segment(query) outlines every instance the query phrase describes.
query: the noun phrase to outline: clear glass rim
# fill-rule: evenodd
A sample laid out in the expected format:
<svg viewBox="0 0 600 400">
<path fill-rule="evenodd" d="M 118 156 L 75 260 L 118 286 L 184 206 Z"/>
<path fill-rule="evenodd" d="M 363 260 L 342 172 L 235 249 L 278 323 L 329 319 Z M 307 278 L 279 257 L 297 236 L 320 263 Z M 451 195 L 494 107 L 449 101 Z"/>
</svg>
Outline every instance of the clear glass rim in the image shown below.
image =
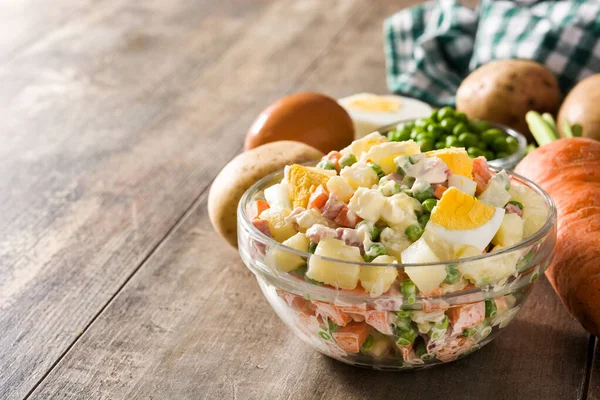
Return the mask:
<svg viewBox="0 0 600 400">
<path fill-rule="evenodd" d="M 554 202 L 546 192 L 536 184 L 524 177 L 511 171 L 506 171 L 511 178 L 515 178 L 534 191 L 543 198 L 548 209 L 548 217 L 544 224 L 539 230 L 529 237 L 511 246 L 506 247 L 494 252 L 459 259 L 427 263 L 386 263 L 356 262 L 321 256 L 317 256 L 324 260 L 341 264 L 356 265 L 368 267 L 393 267 L 397 268 L 414 267 L 428 267 L 451 264 L 462 264 L 480 260 L 489 259 L 519 250 L 535 243 L 548 234 L 556 223 L 557 213 L 556 207 Z M 297 250 L 278 242 L 274 239 L 260 232 L 252 223 L 246 212 L 246 207 L 249 201 L 258 191 L 262 190 L 264 185 L 278 175 L 283 174 L 283 170 L 279 170 L 266 176 L 257 182 L 246 191 L 240 200 L 237 211 L 238 223 L 238 229 L 242 228 L 246 229 L 253 238 L 273 248 L 277 247 L 287 252 L 298 255 L 307 259 L 315 254 Z M 491 170 L 498 171 L 500 168 L 492 167 Z M 319 160 L 315 161 L 303 164 L 310 164 Z"/>
<path fill-rule="evenodd" d="M 485 122 L 493 128 L 501 129 L 510 136 L 514 137 L 518 142 L 518 149 L 513 153 L 506 157 L 492 160 L 488 160 L 488 164 L 495 167 L 499 167 L 503 165 L 514 165 L 525 156 L 527 145 L 527 139 L 523 134 L 507 126 L 499 123 L 483 120 L 477 120 L 477 122 Z M 394 129 L 400 124 L 413 122 L 421 118 L 412 118 L 403 120 L 378 128 L 376 131 L 383 135 Z"/>
</svg>

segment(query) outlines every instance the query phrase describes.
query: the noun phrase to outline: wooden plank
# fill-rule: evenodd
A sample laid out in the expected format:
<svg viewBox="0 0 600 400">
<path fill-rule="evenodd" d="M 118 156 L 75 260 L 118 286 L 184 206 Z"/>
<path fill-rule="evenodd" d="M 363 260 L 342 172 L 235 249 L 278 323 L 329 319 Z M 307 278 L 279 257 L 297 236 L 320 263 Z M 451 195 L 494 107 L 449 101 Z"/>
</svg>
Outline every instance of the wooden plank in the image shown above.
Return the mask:
<svg viewBox="0 0 600 400">
<path fill-rule="evenodd" d="M 121 6 L 72 24 L 39 45 L 33 46 L 0 68 L 0 109 L 2 116 L 0 163 L 3 173 L 0 182 L 0 318 L 0 398 L 19 398 L 26 395 L 70 346 L 155 247 L 221 167 L 242 145 L 242 133 L 262 107 L 291 88 L 291 82 L 301 77 L 353 13 L 369 5 L 356 1 L 336 1 L 323 15 L 320 1 L 267 3 L 228 1 L 197 3 L 155 0 L 136 3 L 121 1 Z M 286 53 L 288 48 L 297 48 L 297 54 Z"/>
<path fill-rule="evenodd" d="M 236 252 L 228 247 L 212 232 L 208 221 L 205 194 L 181 223 L 49 375 L 33 394 L 32 398 L 73 397 L 85 392 L 90 398 L 160 398 L 317 399 L 411 398 L 510 399 L 567 399 L 580 397 L 585 375 L 587 335 L 564 310 L 545 279 L 541 279 L 517 320 L 493 343 L 468 358 L 446 366 L 416 373 L 392 374 L 353 368 L 321 356 L 300 341 L 284 327 L 264 299 L 252 275 L 243 267 Z M 384 92 L 383 71 L 379 31 L 381 19 L 394 10 L 387 4 L 361 14 L 354 19 L 302 84 L 302 88 L 317 89 L 338 95 L 364 90 Z"/>
</svg>

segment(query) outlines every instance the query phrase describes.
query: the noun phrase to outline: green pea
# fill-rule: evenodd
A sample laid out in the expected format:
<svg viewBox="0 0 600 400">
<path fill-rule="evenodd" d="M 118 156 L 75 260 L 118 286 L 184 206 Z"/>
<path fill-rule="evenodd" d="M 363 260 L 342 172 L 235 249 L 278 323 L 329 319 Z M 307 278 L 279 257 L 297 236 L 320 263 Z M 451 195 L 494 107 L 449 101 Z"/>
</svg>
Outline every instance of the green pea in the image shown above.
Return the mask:
<svg viewBox="0 0 600 400">
<path fill-rule="evenodd" d="M 327 170 L 334 170 L 336 169 L 334 164 L 331 161 L 327 160 L 322 160 L 315 166 L 318 168 L 324 169 Z"/>
<path fill-rule="evenodd" d="M 367 226 L 367 231 L 370 237 L 371 241 L 378 241 L 380 236 L 380 230 L 372 222 L 365 220 L 362 221 L 356 225 L 356 229 L 358 229 L 363 226 Z"/>
<path fill-rule="evenodd" d="M 495 301 L 492 299 L 486 299 L 485 302 L 485 315 L 486 317 L 490 317 L 492 318 L 496 316 L 497 312 L 497 307 Z"/>
<path fill-rule="evenodd" d="M 480 133 L 484 132 L 485 130 L 489 129 L 489 124 L 485 121 L 470 121 L 469 124 L 470 126 L 475 132 Z"/>
<path fill-rule="evenodd" d="M 502 137 L 500 138 L 496 138 L 493 143 L 492 146 L 496 151 L 501 152 L 508 152 L 509 146 L 507 142 L 506 143 L 506 138 Z"/>
<path fill-rule="evenodd" d="M 462 123 L 467 123 L 468 121 L 468 119 L 467 115 L 463 112 L 456 112 L 455 114 L 455 118 L 459 121 L 464 122 Z"/>
<path fill-rule="evenodd" d="M 438 110 L 433 110 L 429 117 L 430 120 L 435 121 L 437 122 L 438 120 Z"/>
<path fill-rule="evenodd" d="M 438 110 L 437 115 L 438 120 L 443 120 L 449 117 L 453 117 L 455 114 L 455 110 L 451 107 L 445 106 Z"/>
<path fill-rule="evenodd" d="M 428 119 L 422 118 L 415 120 L 415 127 L 426 127 L 424 126 L 428 125 Z"/>
<path fill-rule="evenodd" d="M 481 137 L 484 142 L 489 145 L 492 145 L 494 141 L 498 138 L 503 138 L 505 135 L 503 131 L 499 129 L 495 128 L 494 128 L 484 131 L 481 135 Z"/>
<path fill-rule="evenodd" d="M 411 131 L 412 130 L 408 128 L 404 128 L 400 133 L 399 137 L 399 141 L 406 141 L 410 139 Z"/>
<path fill-rule="evenodd" d="M 414 192 L 413 197 L 422 203 L 426 200 L 429 199 L 434 198 L 433 191 L 434 190 L 430 187 L 425 190 L 421 192 L 415 193 Z"/>
<path fill-rule="evenodd" d="M 446 146 L 445 139 L 444 141 L 440 141 L 436 143 L 435 144 L 434 148 L 437 150 L 443 149 L 447 147 Z"/>
<path fill-rule="evenodd" d="M 499 159 L 504 158 L 509 156 L 510 155 L 506 152 L 499 152 L 497 153 L 496 154 L 496 158 L 494 159 Z"/>
<path fill-rule="evenodd" d="M 452 133 L 454 134 L 452 135 L 458 136 L 462 133 L 469 132 L 469 128 L 467 124 L 463 122 L 459 122 L 454 128 Z"/>
<path fill-rule="evenodd" d="M 422 139 L 417 142 L 420 146 L 422 152 L 425 152 L 430 151 L 434 149 L 434 141 L 430 139 Z"/>
<path fill-rule="evenodd" d="M 422 204 L 423 208 L 429 212 L 431 212 L 433 209 L 437 204 L 437 200 L 433 198 L 429 198 L 429 199 L 424 200 Z"/>
<path fill-rule="evenodd" d="M 387 181 L 382 184 L 382 181 L 384 181 L 385 177 L 379 181 L 379 188 L 383 195 L 387 197 L 393 196 L 395 194 L 400 193 L 400 187 L 397 182 L 391 181 Z M 392 184 L 388 183 L 392 182 Z"/>
<path fill-rule="evenodd" d="M 520 209 L 523 210 L 523 204 L 517 201 L 511 200 L 513 201 L 509 201 L 507 204 L 515 205 L 516 206 Z"/>
<path fill-rule="evenodd" d="M 478 147 L 478 140 L 479 142 L 477 135 L 474 134 L 469 132 L 464 132 L 459 135 L 458 140 L 462 142 L 465 146 L 470 147 Z"/>
<path fill-rule="evenodd" d="M 417 127 L 413 128 L 410 134 L 410 139 L 415 140 L 419 134 L 424 133 L 424 131 L 422 128 L 418 128 Z"/>
<path fill-rule="evenodd" d="M 415 242 L 422 236 L 423 232 L 423 227 L 419 224 L 412 224 L 405 229 L 405 233 L 408 238 L 411 242 Z"/>
<path fill-rule="evenodd" d="M 342 156 L 339 161 L 340 170 L 347 166 L 350 166 L 357 162 L 357 157 L 353 154 L 349 154 Z"/>
<path fill-rule="evenodd" d="M 429 132 L 422 132 L 417 135 L 416 138 L 417 141 L 424 140 L 434 140 L 435 138 L 433 134 Z"/>
<path fill-rule="evenodd" d="M 440 138 L 445 135 L 446 131 L 441 127 L 437 125 L 431 125 L 428 127 L 428 131 L 433 134 L 435 138 Z"/>
<path fill-rule="evenodd" d="M 448 284 L 452 284 L 459 280 L 460 278 L 460 272 L 459 272 L 456 264 L 447 264 L 446 267 L 446 277 L 443 281 Z"/>
<path fill-rule="evenodd" d="M 419 224 L 424 227 L 426 226 L 430 219 L 430 214 L 422 214 L 418 219 Z"/>
<path fill-rule="evenodd" d="M 379 256 L 387 254 L 385 249 L 384 246 L 379 243 L 375 243 L 371 245 L 371 246 L 365 253 L 364 257 L 365 261 L 370 262 L 371 262 L 376 258 Z"/>
<path fill-rule="evenodd" d="M 318 244 L 313 242 L 310 242 L 309 244 L 308 251 L 309 253 L 314 254 Z"/>
<path fill-rule="evenodd" d="M 410 279 L 406 279 L 401 282 L 401 291 L 403 295 L 403 296 L 407 298 L 409 304 L 414 304 L 416 300 L 416 296 L 417 290 L 416 286 Z"/>
<path fill-rule="evenodd" d="M 509 137 L 506 137 L 506 142 L 508 145 L 508 149 L 509 153 L 513 153 L 518 150 L 519 145 L 517 139 L 511 136 L 507 136 Z"/>
<path fill-rule="evenodd" d="M 379 178 L 383 178 L 385 175 L 381 168 L 378 164 L 370 162 L 366 164 L 368 166 L 374 170 L 377 174 Z"/>
<path fill-rule="evenodd" d="M 459 143 L 460 143 L 457 137 L 455 136 L 448 136 L 446 139 L 446 146 L 449 147 L 459 147 Z"/>
<path fill-rule="evenodd" d="M 399 139 L 400 135 L 400 131 L 396 130 L 392 130 L 387 133 L 387 137 L 389 141 L 393 142 L 397 142 L 401 140 Z"/>
<path fill-rule="evenodd" d="M 454 128 L 458 123 L 458 122 L 455 118 L 451 117 L 447 117 L 440 122 L 440 126 L 444 129 L 450 133 L 451 133 Z"/>
<path fill-rule="evenodd" d="M 476 158 L 481 156 L 485 156 L 485 153 L 481 150 L 475 147 L 469 147 L 467 150 L 467 152 L 471 158 Z"/>
</svg>

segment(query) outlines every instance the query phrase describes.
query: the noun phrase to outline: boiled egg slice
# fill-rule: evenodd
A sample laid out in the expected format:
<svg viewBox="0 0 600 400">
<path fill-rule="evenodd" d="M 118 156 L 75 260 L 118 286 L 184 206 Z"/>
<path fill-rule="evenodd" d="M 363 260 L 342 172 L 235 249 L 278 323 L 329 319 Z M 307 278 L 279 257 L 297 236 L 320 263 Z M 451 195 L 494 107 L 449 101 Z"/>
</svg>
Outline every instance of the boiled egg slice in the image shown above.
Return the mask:
<svg viewBox="0 0 600 400">
<path fill-rule="evenodd" d="M 470 245 L 482 252 L 491 241 L 501 226 L 505 211 L 504 209 L 486 205 L 476 198 L 465 193 L 455 187 L 450 187 L 443 195 L 436 206 L 432 211 L 426 230 L 431 230 L 449 243 L 461 245 Z"/>
<path fill-rule="evenodd" d="M 432 109 L 428 104 L 415 99 L 394 95 L 378 95 L 367 93 L 361 93 L 346 97 L 338 100 L 339 104 L 349 113 L 354 124 L 355 132 L 355 138 L 360 138 L 374 131 L 383 126 L 388 125 L 404 120 L 430 116 Z"/>
</svg>

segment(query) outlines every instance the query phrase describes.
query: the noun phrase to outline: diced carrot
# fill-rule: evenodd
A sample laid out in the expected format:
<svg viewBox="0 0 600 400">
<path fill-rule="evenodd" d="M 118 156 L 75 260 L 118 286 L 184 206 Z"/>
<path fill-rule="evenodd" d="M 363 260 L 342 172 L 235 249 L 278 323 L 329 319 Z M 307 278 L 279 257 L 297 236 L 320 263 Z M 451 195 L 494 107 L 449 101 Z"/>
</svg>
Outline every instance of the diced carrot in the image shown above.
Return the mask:
<svg viewBox="0 0 600 400">
<path fill-rule="evenodd" d="M 435 188 L 434 193 L 434 197 L 440 200 L 444 192 L 448 189 L 446 186 L 442 185 L 439 185 Z"/>
<path fill-rule="evenodd" d="M 345 313 L 364 314 L 367 310 L 367 305 L 366 303 L 354 304 L 349 304 L 341 303 L 343 304 L 336 303 L 335 306 L 341 311 Z"/>
<path fill-rule="evenodd" d="M 376 310 L 367 312 L 365 320 L 366 323 L 372 326 L 380 332 L 384 334 L 389 335 L 393 334 L 391 323 L 393 322 L 394 316 L 391 312 L 380 310 Z"/>
<path fill-rule="evenodd" d="M 267 209 L 271 208 L 270 207 L 267 201 L 260 199 L 254 202 L 250 205 L 248 206 L 247 211 L 248 217 L 252 220 L 253 220 L 259 217 L 261 213 Z"/>
<path fill-rule="evenodd" d="M 255 228 L 267 236 L 272 237 L 272 234 L 269 227 L 268 223 L 269 222 L 265 220 L 255 219 L 251 221 Z"/>
<path fill-rule="evenodd" d="M 277 289 L 277 293 L 286 303 L 290 307 L 296 310 L 301 311 L 309 311 L 310 302 L 304 298 L 295 294 L 284 291 Z"/>
<path fill-rule="evenodd" d="M 485 318 L 485 302 L 477 302 L 477 303 L 461 306 L 451 308 L 446 313 L 453 328 L 453 334 L 461 333 L 463 330 L 477 325 L 483 322 Z"/>
<path fill-rule="evenodd" d="M 371 331 L 372 331 L 372 327 L 365 323 L 352 322 L 336 331 L 332 335 L 342 349 L 350 353 L 358 353 L 361 347 Z"/>
<path fill-rule="evenodd" d="M 329 198 L 329 194 L 323 185 L 319 185 L 314 192 L 310 195 L 307 207 L 309 209 L 313 208 L 320 209 L 324 206 Z"/>
<path fill-rule="evenodd" d="M 341 209 L 336 217 L 335 216 L 334 222 L 341 226 L 349 228 L 354 228 L 362 219 L 357 214 L 352 211 L 346 206 L 344 205 Z"/>
<path fill-rule="evenodd" d="M 332 151 L 326 155 L 325 158 L 333 163 L 336 169 L 339 170 L 339 161 L 342 156 L 342 155 L 340 152 L 336 151 Z"/>
<path fill-rule="evenodd" d="M 337 307 L 333 305 L 328 303 L 315 301 L 313 303 L 316 307 L 318 315 L 322 315 L 326 317 L 332 321 L 336 324 L 342 327 L 346 326 L 352 319 L 349 315 L 343 312 Z"/>
<path fill-rule="evenodd" d="M 478 157 L 473 160 L 473 177 L 476 183 L 477 183 L 476 194 L 480 194 L 486 188 L 487 182 L 491 179 L 492 175 L 489 169 L 486 159 L 483 157 Z"/>
</svg>

